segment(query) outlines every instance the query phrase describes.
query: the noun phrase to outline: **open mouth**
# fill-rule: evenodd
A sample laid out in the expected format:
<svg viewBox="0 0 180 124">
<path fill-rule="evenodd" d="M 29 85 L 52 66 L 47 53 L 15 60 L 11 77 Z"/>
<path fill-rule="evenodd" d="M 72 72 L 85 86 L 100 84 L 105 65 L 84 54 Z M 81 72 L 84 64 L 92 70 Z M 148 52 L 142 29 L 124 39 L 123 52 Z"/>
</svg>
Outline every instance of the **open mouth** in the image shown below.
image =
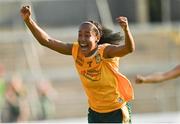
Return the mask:
<svg viewBox="0 0 180 124">
<path fill-rule="evenodd" d="M 83 51 L 88 50 L 88 44 L 82 43 L 79 44 L 81 48 Z"/>
</svg>

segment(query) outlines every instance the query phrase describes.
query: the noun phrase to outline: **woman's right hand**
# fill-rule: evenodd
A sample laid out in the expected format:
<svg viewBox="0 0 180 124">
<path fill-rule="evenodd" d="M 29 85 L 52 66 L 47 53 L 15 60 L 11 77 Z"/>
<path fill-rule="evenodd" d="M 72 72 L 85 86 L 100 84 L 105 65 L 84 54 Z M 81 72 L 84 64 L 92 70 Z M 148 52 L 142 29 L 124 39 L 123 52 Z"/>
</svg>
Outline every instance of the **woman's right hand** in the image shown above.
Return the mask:
<svg viewBox="0 0 180 124">
<path fill-rule="evenodd" d="M 28 20 L 30 18 L 31 14 L 31 10 L 30 6 L 23 6 L 20 11 L 20 13 L 24 21 Z"/>
</svg>

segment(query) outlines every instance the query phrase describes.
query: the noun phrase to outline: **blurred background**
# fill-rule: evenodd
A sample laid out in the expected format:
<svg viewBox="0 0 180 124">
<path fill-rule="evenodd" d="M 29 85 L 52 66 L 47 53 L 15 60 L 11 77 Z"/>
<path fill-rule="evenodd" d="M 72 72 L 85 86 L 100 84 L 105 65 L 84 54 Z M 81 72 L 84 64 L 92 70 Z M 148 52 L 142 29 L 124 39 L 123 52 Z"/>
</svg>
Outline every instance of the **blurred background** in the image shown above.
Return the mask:
<svg viewBox="0 0 180 124">
<path fill-rule="evenodd" d="M 135 84 L 135 74 L 141 74 L 145 75 L 153 72 L 166 71 L 174 67 L 180 63 L 180 9 L 180 0 L 28 0 L 0 0 L 0 96 L 0 113 L 2 122 L 18 121 L 22 120 L 27 121 L 55 121 L 63 122 L 63 120 L 68 120 L 82 122 L 86 122 L 88 105 L 86 97 L 75 69 L 74 63 L 72 57 L 62 55 L 40 45 L 35 39 L 26 27 L 21 18 L 19 12 L 22 5 L 31 5 L 34 19 L 48 34 L 57 39 L 67 42 L 72 42 L 77 39 L 78 29 L 80 23 L 86 20 L 95 20 L 110 28 L 115 32 L 122 31 L 116 21 L 116 17 L 121 15 L 128 17 L 130 28 L 135 40 L 136 46 L 135 52 L 124 57 L 120 61 L 120 72 L 129 78 L 135 90 L 135 98 L 132 102 L 133 122 L 152 121 L 167 122 L 171 121 L 178 122 L 180 107 L 180 87 L 179 78 L 156 84 L 146 84 L 139 85 Z"/>
</svg>

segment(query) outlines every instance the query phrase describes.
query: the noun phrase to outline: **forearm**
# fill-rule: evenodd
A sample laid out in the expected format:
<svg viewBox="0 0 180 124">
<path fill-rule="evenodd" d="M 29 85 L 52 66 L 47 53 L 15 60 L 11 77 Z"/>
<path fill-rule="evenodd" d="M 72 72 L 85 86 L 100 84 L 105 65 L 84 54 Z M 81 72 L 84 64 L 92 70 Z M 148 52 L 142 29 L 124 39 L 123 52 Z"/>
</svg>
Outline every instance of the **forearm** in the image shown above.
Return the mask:
<svg viewBox="0 0 180 124">
<path fill-rule="evenodd" d="M 156 83 L 161 82 L 165 80 L 166 80 L 166 76 L 165 78 L 162 73 L 158 72 L 160 73 L 155 73 L 144 77 L 143 82 L 146 83 L 153 83 L 151 82 Z"/>
<path fill-rule="evenodd" d="M 32 18 L 28 18 L 30 19 L 24 20 L 24 21 L 27 26 L 32 33 L 33 35 L 41 45 L 45 45 L 45 47 L 47 43 L 48 45 L 48 41 L 50 38 L 47 33 L 42 30 L 35 22 Z"/>
<path fill-rule="evenodd" d="M 127 48 L 128 52 L 133 52 L 135 49 L 135 45 L 134 40 L 129 28 L 128 28 L 124 30 L 125 40 L 125 47 Z"/>
</svg>

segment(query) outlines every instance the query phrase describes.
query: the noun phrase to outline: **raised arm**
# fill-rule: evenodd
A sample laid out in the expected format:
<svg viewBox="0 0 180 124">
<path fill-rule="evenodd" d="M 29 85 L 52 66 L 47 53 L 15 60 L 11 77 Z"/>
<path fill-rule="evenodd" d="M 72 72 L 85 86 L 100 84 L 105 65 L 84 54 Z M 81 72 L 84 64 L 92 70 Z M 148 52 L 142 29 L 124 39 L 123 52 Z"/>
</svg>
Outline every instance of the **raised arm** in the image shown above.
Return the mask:
<svg viewBox="0 0 180 124">
<path fill-rule="evenodd" d="M 135 81 L 136 79 L 136 83 L 140 84 L 141 83 L 156 83 L 161 82 L 167 80 L 168 80 L 179 77 L 180 75 L 180 65 L 177 65 L 176 67 L 166 72 L 163 72 L 155 73 L 145 76 L 137 75 Z"/>
<path fill-rule="evenodd" d="M 123 29 L 125 37 L 125 44 L 123 46 L 119 45 L 111 45 L 106 48 L 104 53 L 104 57 L 108 58 L 115 57 L 121 57 L 128 54 L 129 53 L 133 52 L 135 49 L 135 45 L 133 37 L 129 28 L 128 21 L 126 17 L 121 16 L 117 18 L 117 20 L 122 29 Z"/>
<path fill-rule="evenodd" d="M 29 29 L 32 33 L 33 35 L 41 45 L 45 46 L 60 53 L 67 55 L 71 55 L 72 53 L 71 54 L 72 48 L 72 44 L 64 43 L 61 41 L 51 38 L 46 32 L 41 29 L 31 17 L 31 10 L 30 6 L 24 6 L 22 7 L 20 12 L 23 19 L 25 23 Z"/>
</svg>

